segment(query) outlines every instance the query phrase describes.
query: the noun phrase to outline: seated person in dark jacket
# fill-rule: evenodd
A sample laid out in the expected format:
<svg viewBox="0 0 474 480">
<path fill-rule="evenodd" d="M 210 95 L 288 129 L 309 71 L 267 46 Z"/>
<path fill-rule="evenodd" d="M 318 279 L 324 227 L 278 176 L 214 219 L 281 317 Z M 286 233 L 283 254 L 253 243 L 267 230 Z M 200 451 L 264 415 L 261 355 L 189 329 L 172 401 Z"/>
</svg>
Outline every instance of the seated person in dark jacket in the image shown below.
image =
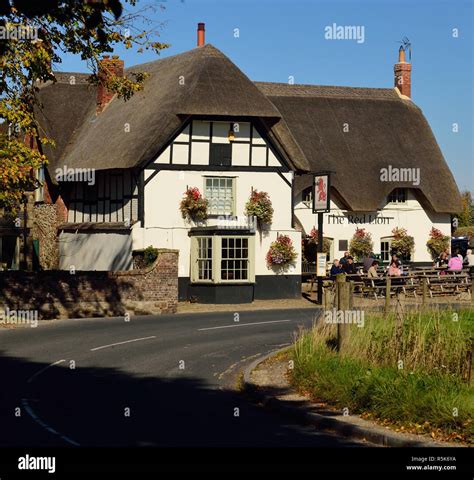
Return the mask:
<svg viewBox="0 0 474 480">
<path fill-rule="evenodd" d="M 337 274 L 341 274 L 345 272 L 344 271 L 338 259 L 335 259 L 332 266 L 331 267 L 330 271 L 330 275 L 332 278 L 336 276 Z"/>
<path fill-rule="evenodd" d="M 348 251 L 347 251 L 343 253 L 345 254 L 344 255 L 339 261 L 341 268 L 344 268 L 344 265 L 346 265 L 348 257 L 350 256 Z"/>
<path fill-rule="evenodd" d="M 343 267 L 344 273 L 349 274 L 357 274 L 357 270 L 355 265 L 354 262 L 353 257 L 349 256 L 347 258 L 347 262 Z"/>
</svg>

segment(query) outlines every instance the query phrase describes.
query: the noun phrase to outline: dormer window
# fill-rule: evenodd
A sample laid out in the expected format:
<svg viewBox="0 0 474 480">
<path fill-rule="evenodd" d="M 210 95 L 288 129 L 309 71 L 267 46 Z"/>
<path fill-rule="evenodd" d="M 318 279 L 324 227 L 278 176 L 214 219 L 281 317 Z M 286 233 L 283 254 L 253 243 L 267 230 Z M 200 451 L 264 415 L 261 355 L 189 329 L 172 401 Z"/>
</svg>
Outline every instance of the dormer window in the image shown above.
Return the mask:
<svg viewBox="0 0 474 480">
<path fill-rule="evenodd" d="M 396 188 L 388 195 L 387 199 L 387 203 L 406 203 L 407 199 L 407 189 L 405 188 Z"/>
</svg>

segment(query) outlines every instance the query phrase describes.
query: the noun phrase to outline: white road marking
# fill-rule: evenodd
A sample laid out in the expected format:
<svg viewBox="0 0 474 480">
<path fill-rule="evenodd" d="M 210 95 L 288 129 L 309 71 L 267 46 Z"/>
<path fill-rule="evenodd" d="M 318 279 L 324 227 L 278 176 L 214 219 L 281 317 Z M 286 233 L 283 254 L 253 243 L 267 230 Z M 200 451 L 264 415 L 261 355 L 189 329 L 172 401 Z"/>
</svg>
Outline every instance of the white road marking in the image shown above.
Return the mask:
<svg viewBox="0 0 474 480">
<path fill-rule="evenodd" d="M 31 383 L 31 382 L 34 378 L 38 376 L 48 369 L 56 365 L 66 361 L 65 359 L 61 359 L 61 360 L 55 362 L 43 368 L 30 377 L 27 381 L 27 383 Z"/>
<path fill-rule="evenodd" d="M 157 337 L 155 336 L 148 336 L 150 337 L 146 337 L 129 340 L 121 342 L 119 342 L 107 345 L 97 347 L 90 349 L 90 351 L 94 351 L 119 345 L 127 344 L 128 343 L 135 342 L 143 340 L 152 339 Z"/>
<path fill-rule="evenodd" d="M 198 329 L 198 331 L 212 330 L 219 329 L 230 328 L 246 326 L 255 325 L 267 324 L 276 323 L 290 322 L 293 320 L 274 320 L 276 321 L 256 322 L 250 323 L 246 323 L 231 325 L 212 327 L 210 327 Z"/>
<path fill-rule="evenodd" d="M 25 409 L 34 421 L 49 432 L 53 434 L 58 436 L 65 441 L 75 446 L 79 446 L 81 445 L 68 437 L 58 432 L 47 424 L 36 415 L 30 406 L 27 399 L 22 399 L 22 403 Z"/>
</svg>

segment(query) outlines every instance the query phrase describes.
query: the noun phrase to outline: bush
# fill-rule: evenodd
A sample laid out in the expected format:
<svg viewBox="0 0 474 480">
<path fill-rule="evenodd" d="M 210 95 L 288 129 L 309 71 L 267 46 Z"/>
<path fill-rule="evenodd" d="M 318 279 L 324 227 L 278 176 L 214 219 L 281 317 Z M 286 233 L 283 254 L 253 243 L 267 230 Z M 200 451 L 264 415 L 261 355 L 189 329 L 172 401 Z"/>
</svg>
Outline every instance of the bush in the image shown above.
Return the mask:
<svg viewBox="0 0 474 480">
<path fill-rule="evenodd" d="M 438 229 L 432 227 L 429 235 L 430 237 L 427 243 L 427 249 L 431 256 L 434 261 L 439 257 L 442 252 L 449 248 L 450 244 L 450 237 L 445 235 Z"/>
<path fill-rule="evenodd" d="M 357 228 L 350 242 L 349 247 L 350 254 L 354 257 L 360 262 L 364 257 L 368 257 L 373 250 L 373 243 L 371 238 L 371 234 L 362 229 Z"/>
<path fill-rule="evenodd" d="M 180 209 L 183 219 L 194 220 L 204 220 L 207 218 L 208 200 L 202 197 L 202 195 L 197 187 L 192 187 L 187 189 L 182 200 L 180 204 Z"/>
<path fill-rule="evenodd" d="M 260 192 L 256 190 L 252 190 L 251 195 L 245 206 L 245 211 L 246 215 L 251 217 L 255 216 L 260 224 L 271 224 L 272 222 L 274 210 L 273 211 L 272 203 L 267 192 Z"/>
<path fill-rule="evenodd" d="M 158 249 L 153 247 L 154 246 L 150 246 L 145 249 L 143 254 L 144 266 L 147 267 L 151 265 L 155 262 L 158 257 L 159 254 Z"/>
<path fill-rule="evenodd" d="M 266 256 L 267 265 L 269 268 L 274 267 L 278 267 L 283 268 L 289 265 L 294 263 L 297 257 L 297 254 L 294 248 L 291 240 L 289 236 L 285 235 L 281 235 L 272 243 L 268 252 Z"/>
</svg>

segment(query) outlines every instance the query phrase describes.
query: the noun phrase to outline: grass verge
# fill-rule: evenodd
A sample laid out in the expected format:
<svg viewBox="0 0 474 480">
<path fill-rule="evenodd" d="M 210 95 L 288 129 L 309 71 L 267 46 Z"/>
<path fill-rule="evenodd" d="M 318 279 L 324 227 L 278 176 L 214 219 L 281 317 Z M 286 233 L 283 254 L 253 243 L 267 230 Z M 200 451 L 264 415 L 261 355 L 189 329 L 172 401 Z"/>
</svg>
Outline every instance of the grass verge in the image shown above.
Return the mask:
<svg viewBox="0 0 474 480">
<path fill-rule="evenodd" d="M 472 311 L 453 312 L 445 310 L 420 313 L 408 313 L 404 317 L 372 315 L 365 319 L 364 326 L 345 325 L 339 330 L 343 333 L 339 351 L 335 349 L 337 325 L 320 323 L 311 330 L 302 332 L 293 347 L 294 368 L 291 373 L 291 383 L 301 391 L 320 401 L 329 402 L 340 408 L 347 408 L 349 412 L 362 414 L 404 431 L 428 433 L 434 438 L 474 443 L 474 388 L 469 378 L 470 356 L 474 334 L 474 316 Z"/>
</svg>

